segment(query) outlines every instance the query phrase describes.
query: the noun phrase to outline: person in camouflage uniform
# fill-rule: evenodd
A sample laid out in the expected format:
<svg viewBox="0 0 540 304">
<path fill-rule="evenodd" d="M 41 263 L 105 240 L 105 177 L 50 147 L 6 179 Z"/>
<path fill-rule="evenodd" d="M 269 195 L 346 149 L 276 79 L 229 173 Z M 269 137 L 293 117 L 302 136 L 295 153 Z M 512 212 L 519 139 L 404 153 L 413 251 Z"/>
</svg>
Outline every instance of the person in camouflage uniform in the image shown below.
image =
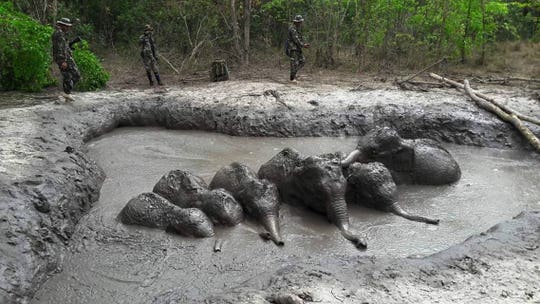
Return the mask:
<svg viewBox="0 0 540 304">
<path fill-rule="evenodd" d="M 56 29 L 52 37 L 53 51 L 53 59 L 58 65 L 63 77 L 63 88 L 64 94 L 62 95 L 66 101 L 72 101 L 74 100 L 71 94 L 74 86 L 80 79 L 80 73 L 72 56 L 71 46 L 73 42 L 68 44 L 67 35 L 72 25 L 70 19 L 66 18 L 62 18 L 56 22 Z"/>
<path fill-rule="evenodd" d="M 304 42 L 302 35 L 300 31 L 300 28 L 304 20 L 301 15 L 297 15 L 293 20 L 293 24 L 289 27 L 288 31 L 287 48 L 287 52 L 290 59 L 290 81 L 296 82 L 296 75 L 300 69 L 304 66 L 305 62 L 305 58 L 302 51 L 303 48 L 308 48 L 309 44 Z"/>
<path fill-rule="evenodd" d="M 140 36 L 139 40 L 139 44 L 141 45 L 141 55 L 150 85 L 155 85 L 152 77 L 152 71 L 154 74 L 158 85 L 163 85 L 160 78 L 159 70 L 157 64 L 156 48 L 152 34 L 153 30 L 151 26 L 147 24 L 144 30 L 144 34 Z"/>
</svg>

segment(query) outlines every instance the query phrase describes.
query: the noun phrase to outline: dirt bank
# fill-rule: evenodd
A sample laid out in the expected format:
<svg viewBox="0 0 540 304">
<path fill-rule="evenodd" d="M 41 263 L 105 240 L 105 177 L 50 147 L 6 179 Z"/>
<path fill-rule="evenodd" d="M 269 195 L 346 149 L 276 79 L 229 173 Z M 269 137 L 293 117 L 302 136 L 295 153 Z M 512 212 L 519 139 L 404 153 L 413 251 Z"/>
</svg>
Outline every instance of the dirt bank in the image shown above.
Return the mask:
<svg viewBox="0 0 540 304">
<path fill-rule="evenodd" d="M 452 143 L 493 147 L 527 147 L 518 133 L 489 114 L 478 109 L 452 90 L 439 90 L 430 93 L 404 92 L 388 87 L 341 87 L 317 84 L 292 86 L 271 82 L 233 81 L 196 87 L 155 91 L 130 90 L 80 94 L 74 105 L 56 105 L 48 103 L 25 108 L 0 109 L 0 230 L 0 249 L 2 256 L 0 263 L 0 302 L 22 303 L 31 297 L 47 277 L 61 269 L 62 258 L 69 247 L 72 234 L 79 220 L 99 197 L 99 190 L 104 178 L 103 172 L 85 153 L 85 142 L 120 126 L 135 126 L 156 125 L 174 129 L 189 129 L 213 131 L 234 135 L 271 136 L 329 136 L 362 134 L 376 124 L 390 124 L 397 128 L 404 137 L 426 137 Z M 498 95 L 508 97 L 505 102 L 524 113 L 540 116 L 538 103 L 519 92 L 496 89 Z M 519 219 L 515 225 L 524 225 L 534 230 L 539 226 L 537 221 Z M 512 243 L 518 238 L 531 238 L 519 235 L 507 237 Z M 389 261 L 376 261 L 374 265 L 391 265 Z M 528 257 L 521 251 L 508 256 Z M 308 264 L 287 269 L 309 269 Z M 540 128 L 532 128 L 536 135 L 540 134 Z M 417 267 L 412 263 L 405 263 L 411 267 Z"/>
</svg>

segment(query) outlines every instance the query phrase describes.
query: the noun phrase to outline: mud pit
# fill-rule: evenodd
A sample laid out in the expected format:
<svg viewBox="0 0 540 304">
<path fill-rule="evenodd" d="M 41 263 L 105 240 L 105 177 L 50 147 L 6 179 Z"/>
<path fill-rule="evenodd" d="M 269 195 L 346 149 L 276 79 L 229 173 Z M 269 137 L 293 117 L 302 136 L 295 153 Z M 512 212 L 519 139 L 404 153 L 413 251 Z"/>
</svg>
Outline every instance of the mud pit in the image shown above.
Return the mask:
<svg viewBox="0 0 540 304">
<path fill-rule="evenodd" d="M 130 227 L 117 222 L 116 216 L 130 198 L 144 191 L 150 191 L 157 180 L 165 173 L 172 169 L 190 170 L 209 182 L 219 168 L 233 161 L 241 161 L 255 169 L 285 147 L 292 147 L 307 155 L 338 151 L 347 152 L 357 146 L 355 137 L 329 138 L 257 138 L 233 137 L 212 133 L 140 128 L 123 128 L 106 135 L 89 144 L 89 154 L 104 169 L 107 176 L 101 191 L 101 198 L 89 215 L 82 219 L 73 239 L 80 240 L 75 252 L 66 258 L 63 271 L 48 281 L 37 294 L 32 303 L 67 303 L 75 299 L 80 303 L 150 303 L 155 296 L 165 291 L 174 290 L 182 294 L 181 303 L 200 303 L 211 294 L 238 286 L 258 275 L 281 265 L 297 261 L 323 263 L 336 255 L 343 259 L 363 256 L 390 257 L 423 256 L 441 251 L 522 211 L 540 208 L 540 172 L 535 159 L 526 152 L 449 145 L 448 147 L 462 167 L 463 177 L 458 183 L 451 186 L 400 186 L 400 198 L 404 205 L 412 212 L 442 219 L 438 227 L 413 222 L 391 215 L 360 207 L 351 207 L 351 223 L 355 230 L 367 235 L 369 249 L 362 253 L 341 237 L 336 228 L 328 223 L 325 218 L 304 209 L 281 205 L 281 224 L 285 247 L 279 248 L 271 243 L 264 243 L 257 235 L 255 226 L 249 223 L 230 229 L 217 228 L 226 241 L 223 253 L 212 254 L 213 239 L 195 240 L 140 227 Z M 330 267 L 339 269 L 340 265 L 329 261 Z"/>
<path fill-rule="evenodd" d="M 390 124 L 405 137 L 427 137 L 441 142 L 497 148 L 522 148 L 527 146 L 512 127 L 476 107 L 452 90 L 441 89 L 426 93 L 400 91 L 387 85 L 382 87 L 313 84 L 290 86 L 272 82 L 229 81 L 224 83 L 161 91 L 130 90 L 80 94 L 73 105 L 40 104 L 22 108 L 18 99 L 0 112 L 0 232 L 0 303 L 19 303 L 51 301 L 52 291 L 69 303 L 93 303 L 95 297 L 101 296 L 132 303 L 142 298 L 153 303 L 198 303 L 205 297 L 209 303 L 267 303 L 271 297 L 282 292 L 298 294 L 308 301 L 327 303 L 418 303 L 485 301 L 491 303 L 536 302 L 540 297 L 537 284 L 540 279 L 540 212 L 526 212 L 513 219 L 508 219 L 523 209 L 538 207 L 520 205 L 499 218 L 481 212 L 474 215 L 469 203 L 453 215 L 437 209 L 439 197 L 453 197 L 442 189 L 421 193 L 427 204 L 414 196 L 421 192 L 417 188 L 402 190 L 402 200 L 411 200 L 410 209 L 452 221 L 458 219 L 462 212 L 471 213 L 475 225 L 485 218 L 504 222 L 449 249 L 421 258 L 401 258 L 412 253 L 424 255 L 464 239 L 468 234 L 485 229 L 490 223 L 439 247 L 410 248 L 408 240 L 436 234 L 436 230 L 395 217 L 358 208 L 353 211 L 355 227 L 375 237 L 387 231 L 391 233 L 397 225 L 412 225 L 421 232 L 403 239 L 409 253 L 396 251 L 374 256 L 368 252 L 381 252 L 387 244 L 370 239 L 370 250 L 361 254 L 334 236 L 335 230 L 316 218 L 309 221 L 300 219 L 301 210 L 287 210 L 282 216 L 291 219 L 283 231 L 288 245 L 281 251 L 271 244 L 262 243 L 247 226 L 227 231 L 226 251 L 216 259 L 211 251 L 212 240 L 188 240 L 152 230 L 119 226 L 111 221 L 114 207 L 125 203 L 125 198 L 106 205 L 98 202 L 100 190 L 130 197 L 134 192 L 124 193 L 118 185 L 103 184 L 106 175 L 87 152 L 87 142 L 120 126 L 162 126 L 170 129 L 203 130 L 239 136 L 268 136 L 287 137 L 310 136 L 351 136 L 363 134 L 374 125 Z M 514 171 L 532 172 L 525 180 L 538 171 L 538 155 L 528 152 L 492 150 L 487 157 L 489 165 L 502 154 L 507 156 L 497 171 L 489 170 L 474 159 L 469 160 L 475 172 L 495 180 Z M 540 105 L 523 92 L 491 87 L 480 91 L 487 94 L 496 93 L 508 105 L 523 113 L 540 116 Z M 515 200 L 531 202 L 529 195 L 538 197 L 537 187 L 521 188 L 522 180 L 502 178 L 510 194 L 501 191 L 492 201 L 506 207 Z M 290 242 L 307 240 L 312 244 L 335 241 L 323 258 L 302 253 L 310 247 L 293 247 Z M 230 250 L 244 244 L 269 259 L 230 255 Z M 166 162 L 171 150 L 142 148 L 133 150 L 158 156 Z M 202 290 L 188 289 L 176 282 L 180 273 L 195 286 L 211 286 Z M 478 178 L 465 187 L 463 192 L 475 199 Z M 456 152 L 458 161 L 481 152 L 465 149 Z M 125 289 L 140 297 L 121 298 Z M 251 277 L 241 275 L 246 268 L 253 269 Z M 277 102 L 272 89 L 288 107 Z M 530 127 L 535 134 L 540 135 L 539 127 Z M 171 168 L 154 173 L 156 178 Z M 104 163 L 103 168 L 114 168 L 111 164 Z M 208 276 L 201 276 L 184 265 Z"/>
</svg>

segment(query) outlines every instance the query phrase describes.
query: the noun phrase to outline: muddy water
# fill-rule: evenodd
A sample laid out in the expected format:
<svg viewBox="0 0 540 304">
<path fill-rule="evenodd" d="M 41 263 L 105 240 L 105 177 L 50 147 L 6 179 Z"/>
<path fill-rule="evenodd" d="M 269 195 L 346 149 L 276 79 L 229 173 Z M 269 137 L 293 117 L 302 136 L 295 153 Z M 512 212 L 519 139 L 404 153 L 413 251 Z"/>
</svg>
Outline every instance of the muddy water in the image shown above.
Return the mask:
<svg viewBox="0 0 540 304">
<path fill-rule="evenodd" d="M 197 302 L 210 294 L 240 286 L 259 275 L 290 264 L 320 264 L 329 254 L 346 257 L 370 255 L 400 257 L 414 255 L 423 256 L 442 250 L 517 214 L 523 210 L 540 208 L 540 163 L 539 158 L 525 152 L 455 146 L 447 146 L 462 166 L 462 178 L 457 184 L 449 186 L 403 186 L 399 187 L 401 203 L 411 212 L 441 219 L 439 227 L 413 222 L 392 215 L 355 206 L 351 207 L 351 221 L 354 229 L 368 238 L 369 250 L 362 252 L 357 250 L 340 236 L 336 229 L 322 217 L 304 209 L 283 206 L 281 210 L 281 225 L 285 246 L 281 248 L 262 241 L 256 234 L 257 226 L 248 222 L 231 229 L 218 229 L 218 233 L 226 240 L 222 253 L 212 253 L 213 239 L 189 239 L 152 229 L 125 226 L 117 222 L 116 216 L 130 198 L 144 191 L 149 191 L 162 175 L 172 169 L 190 170 L 208 181 L 220 167 L 234 161 L 242 161 L 258 171 L 259 166 L 285 147 L 293 147 L 306 154 L 316 154 L 334 151 L 350 151 L 356 144 L 355 138 L 240 138 L 194 131 L 175 131 L 147 128 L 128 128 L 117 130 L 89 144 L 89 153 L 106 172 L 107 178 L 103 186 L 100 200 L 92 211 L 82 221 L 74 236 L 75 244 L 71 253 L 66 255 L 63 270 L 51 278 L 38 292 L 32 303 L 150 303 L 156 295 L 178 288 L 185 291 L 183 302 Z"/>
</svg>

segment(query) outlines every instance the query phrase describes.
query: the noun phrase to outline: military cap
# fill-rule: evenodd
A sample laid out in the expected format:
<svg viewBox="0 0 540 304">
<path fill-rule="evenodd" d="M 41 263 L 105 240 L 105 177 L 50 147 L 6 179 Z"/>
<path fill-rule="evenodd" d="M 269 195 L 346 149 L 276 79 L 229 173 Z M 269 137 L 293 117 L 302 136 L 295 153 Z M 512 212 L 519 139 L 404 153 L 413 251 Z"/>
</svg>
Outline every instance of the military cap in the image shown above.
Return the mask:
<svg viewBox="0 0 540 304">
<path fill-rule="evenodd" d="M 57 24 L 67 26 L 69 27 L 72 26 L 71 20 L 68 18 L 62 18 L 56 22 Z"/>
<path fill-rule="evenodd" d="M 294 19 L 293 18 L 293 22 L 298 23 L 303 22 L 304 20 L 302 16 L 300 15 L 296 15 Z"/>
<path fill-rule="evenodd" d="M 153 31 L 153 28 L 150 26 L 152 25 L 146 24 L 144 28 L 144 29 L 145 32 L 149 31 Z"/>
</svg>

